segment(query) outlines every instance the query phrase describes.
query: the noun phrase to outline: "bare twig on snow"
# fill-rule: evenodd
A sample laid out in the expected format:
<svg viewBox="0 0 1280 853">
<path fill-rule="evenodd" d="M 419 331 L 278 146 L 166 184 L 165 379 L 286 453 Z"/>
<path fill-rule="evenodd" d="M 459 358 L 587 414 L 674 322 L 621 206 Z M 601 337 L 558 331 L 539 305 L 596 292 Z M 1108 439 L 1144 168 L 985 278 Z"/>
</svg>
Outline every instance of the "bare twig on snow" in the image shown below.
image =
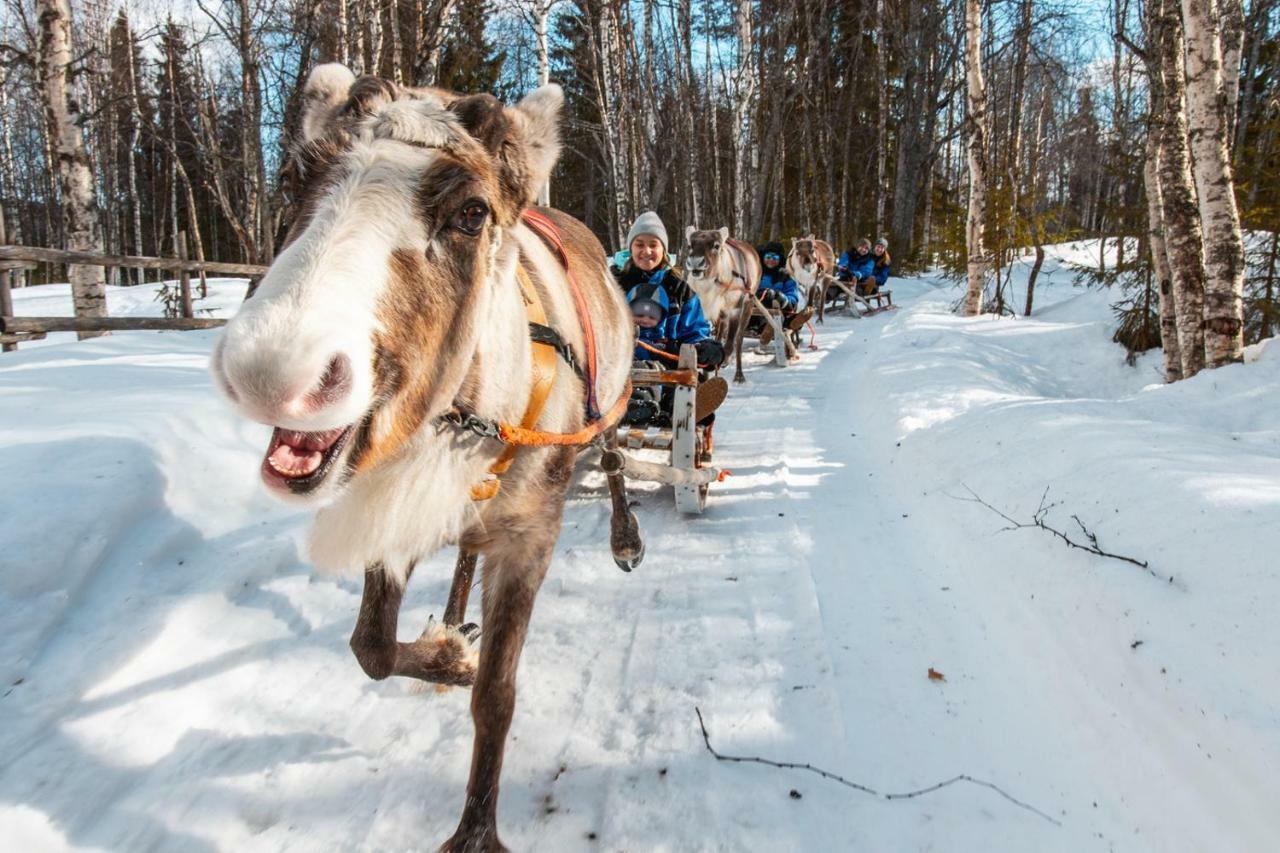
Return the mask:
<svg viewBox="0 0 1280 853">
<path fill-rule="evenodd" d="M 887 800 L 911 799 L 931 793 L 960 782 L 965 782 L 991 790 L 1018 807 L 1030 812 L 1057 826 L 1062 826 L 1060 821 L 1029 804 L 1014 797 L 993 783 L 964 774 L 919 789 L 903 792 L 882 792 L 865 785 L 851 781 L 841 776 L 806 763 L 782 762 L 755 756 L 737 756 L 720 753 L 711 745 L 707 728 L 699 708 L 695 708 L 706 749 L 719 761 L 761 764 L 782 769 L 804 770 L 866 794 Z"/>
<path fill-rule="evenodd" d="M 1035 512 L 1029 522 L 1018 521 L 982 498 L 965 484 L 964 487 L 971 497 L 959 497 L 955 499 L 978 504 L 988 509 L 1008 522 L 1010 526 L 1002 530 L 1014 530 L 1037 528 L 1051 534 L 1071 548 L 1082 550 L 1095 555 L 1128 563 L 1137 567 L 1157 578 L 1173 584 L 1174 578 L 1170 576 L 1166 577 L 1154 571 L 1146 561 L 1106 551 L 1100 547 L 1096 533 L 1091 532 L 1077 514 L 1071 516 L 1087 540 L 1087 544 L 1074 540 L 1062 531 L 1049 525 L 1045 520 L 1049 511 L 1058 505 L 1054 503 L 1046 504 L 1049 489 L 1047 487 Z"/>
</svg>

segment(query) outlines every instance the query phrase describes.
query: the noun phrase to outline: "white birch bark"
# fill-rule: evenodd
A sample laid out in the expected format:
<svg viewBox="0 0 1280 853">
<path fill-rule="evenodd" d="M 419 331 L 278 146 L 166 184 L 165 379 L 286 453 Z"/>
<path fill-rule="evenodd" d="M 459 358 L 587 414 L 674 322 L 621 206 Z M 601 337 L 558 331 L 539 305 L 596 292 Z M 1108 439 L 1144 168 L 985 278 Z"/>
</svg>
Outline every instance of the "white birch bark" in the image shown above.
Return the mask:
<svg viewBox="0 0 1280 853">
<path fill-rule="evenodd" d="M 1244 251 L 1229 154 L 1227 127 L 1223 97 L 1223 71 L 1219 13 L 1216 0 L 1181 0 L 1185 34 L 1186 89 L 1188 128 L 1194 176 L 1205 243 L 1204 325 L 1206 366 L 1215 367 L 1243 360 L 1242 298 L 1244 271 Z"/>
<path fill-rule="evenodd" d="M 1183 378 L 1189 378 L 1203 369 L 1205 361 L 1204 332 L 1204 274 L 1203 239 L 1187 145 L 1187 128 L 1182 51 L 1182 27 L 1176 0 L 1148 0 L 1148 12 L 1153 16 L 1149 49 L 1157 52 L 1160 71 L 1159 78 L 1164 91 L 1164 103 L 1159 168 L 1164 234 L 1172 278 L 1179 347 Z"/>
<path fill-rule="evenodd" d="M 102 252 L 98 225 L 94 175 L 83 141 L 80 128 L 82 118 L 78 102 L 72 95 L 69 77 L 69 67 L 72 61 L 71 14 L 68 0 L 38 0 L 42 86 L 61 201 L 61 211 L 67 248 L 75 251 Z M 69 265 L 68 272 L 76 317 L 106 317 L 107 313 L 105 294 L 104 271 L 101 266 Z M 79 340 L 98 336 L 105 333 L 78 333 Z"/>
<path fill-rule="evenodd" d="M 1173 296 L 1172 273 L 1169 263 L 1164 233 L 1163 206 L 1159 175 L 1160 149 L 1160 131 L 1153 126 L 1148 134 L 1147 151 L 1144 167 L 1144 174 L 1148 219 L 1148 233 L 1153 273 L 1156 277 L 1164 370 L 1166 382 L 1174 382 L 1182 378 L 1181 355 L 1178 344 L 1177 318 Z M 1153 125 L 1160 120 L 1153 116 Z"/>
<path fill-rule="evenodd" d="M 967 87 L 967 104 L 969 187 L 968 215 L 966 227 L 968 260 L 967 265 L 968 286 L 964 303 L 964 314 L 974 316 L 981 312 L 986 278 L 989 262 L 983 241 L 986 210 L 986 104 L 985 87 L 981 67 L 981 0 L 966 0 L 965 45 Z"/>
<path fill-rule="evenodd" d="M 735 233 L 741 235 L 746 226 L 749 198 L 748 188 L 751 172 L 751 152 L 754 135 L 753 130 L 754 125 L 756 82 L 753 65 L 754 45 L 752 26 L 752 3 L 748 0 L 738 0 L 735 10 L 735 23 L 737 34 L 737 64 L 734 83 L 734 194 L 733 208 Z"/>
</svg>

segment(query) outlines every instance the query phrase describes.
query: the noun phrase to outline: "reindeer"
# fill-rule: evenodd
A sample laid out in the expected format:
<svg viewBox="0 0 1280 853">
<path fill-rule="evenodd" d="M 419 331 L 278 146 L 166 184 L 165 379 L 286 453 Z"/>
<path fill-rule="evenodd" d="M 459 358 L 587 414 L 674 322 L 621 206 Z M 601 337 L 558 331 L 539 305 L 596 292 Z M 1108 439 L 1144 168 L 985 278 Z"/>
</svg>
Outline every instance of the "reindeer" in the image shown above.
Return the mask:
<svg viewBox="0 0 1280 853">
<path fill-rule="evenodd" d="M 835 271 L 835 256 L 832 246 L 825 241 L 816 239 L 812 233 L 804 237 L 792 239 L 792 248 L 788 256 L 786 265 L 789 274 L 804 288 L 809 305 L 813 306 L 818 316 L 818 321 L 822 323 L 826 298 L 827 280 Z"/>
<path fill-rule="evenodd" d="M 269 492 L 318 509 L 309 537 L 310 558 L 320 569 L 364 568 L 364 592 L 350 648 L 371 679 L 404 676 L 440 684 L 472 686 L 473 756 L 460 822 L 445 850 L 501 850 L 496 813 L 505 741 L 514 713 L 516 672 L 533 604 L 558 539 L 565 498 L 580 445 L 608 429 L 625 408 L 633 337 L 629 312 L 604 263 L 605 250 L 585 226 L 561 212 L 529 210 L 559 155 L 558 121 L 564 95 L 556 85 L 540 87 L 510 109 L 486 94 L 466 97 L 438 90 L 410 89 L 333 64 L 315 68 L 305 85 L 301 141 L 293 162 L 297 212 L 281 253 L 216 344 L 210 363 L 215 382 L 240 414 L 274 427 L 260 472 Z M 415 642 L 397 642 L 396 628 L 403 592 L 416 563 L 451 542 L 462 548 L 443 625 L 432 622 Z M 461 624 L 477 558 L 483 556 L 482 638 Z M 623 493 L 614 531 L 615 551 L 643 552 Z M 622 478 L 608 478 L 617 507 Z"/>
<path fill-rule="evenodd" d="M 686 228 L 683 264 L 690 285 L 702 302 L 704 313 L 717 331 L 717 336 L 727 347 L 732 346 L 737 361 L 733 380 L 736 384 L 746 380 L 742 368 L 742 340 L 755 301 L 754 297 L 762 272 L 761 261 L 754 247 L 729 237 L 727 228 L 701 231 L 690 225 Z"/>
</svg>

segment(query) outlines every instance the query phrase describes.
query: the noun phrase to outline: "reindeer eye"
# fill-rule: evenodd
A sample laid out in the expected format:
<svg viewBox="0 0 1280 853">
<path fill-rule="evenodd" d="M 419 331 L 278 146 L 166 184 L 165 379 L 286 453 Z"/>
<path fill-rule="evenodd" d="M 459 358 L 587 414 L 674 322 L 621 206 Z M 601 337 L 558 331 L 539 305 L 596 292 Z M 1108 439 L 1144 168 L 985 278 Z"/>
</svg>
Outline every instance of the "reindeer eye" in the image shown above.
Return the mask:
<svg viewBox="0 0 1280 853">
<path fill-rule="evenodd" d="M 477 236 L 483 227 L 489 214 L 489 207 L 478 199 L 467 202 L 453 217 L 451 225 L 458 230 L 470 236 Z"/>
</svg>

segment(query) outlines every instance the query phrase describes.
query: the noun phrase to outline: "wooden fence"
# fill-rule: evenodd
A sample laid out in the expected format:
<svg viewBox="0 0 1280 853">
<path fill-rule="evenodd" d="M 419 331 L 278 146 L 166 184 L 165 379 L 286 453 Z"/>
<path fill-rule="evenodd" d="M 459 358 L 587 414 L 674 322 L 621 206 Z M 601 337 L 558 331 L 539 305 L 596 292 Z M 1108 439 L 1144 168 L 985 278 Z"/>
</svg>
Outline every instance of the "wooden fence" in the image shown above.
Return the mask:
<svg viewBox="0 0 1280 853">
<path fill-rule="evenodd" d="M 117 255 L 24 246 L 0 245 L 0 344 L 5 352 L 14 350 L 20 342 L 43 339 L 49 332 L 73 331 L 83 332 L 134 330 L 182 330 L 211 328 L 225 324 L 225 319 L 195 318 L 191 284 L 191 273 L 229 275 L 250 278 L 246 299 L 268 267 L 259 265 L 197 260 L 188 257 L 185 231 L 176 238 L 177 258 Z M 16 277 L 40 263 L 80 264 L 113 268 L 170 271 L 176 274 L 179 285 L 182 316 L 173 318 L 159 317 L 16 317 L 11 291 Z"/>
</svg>

